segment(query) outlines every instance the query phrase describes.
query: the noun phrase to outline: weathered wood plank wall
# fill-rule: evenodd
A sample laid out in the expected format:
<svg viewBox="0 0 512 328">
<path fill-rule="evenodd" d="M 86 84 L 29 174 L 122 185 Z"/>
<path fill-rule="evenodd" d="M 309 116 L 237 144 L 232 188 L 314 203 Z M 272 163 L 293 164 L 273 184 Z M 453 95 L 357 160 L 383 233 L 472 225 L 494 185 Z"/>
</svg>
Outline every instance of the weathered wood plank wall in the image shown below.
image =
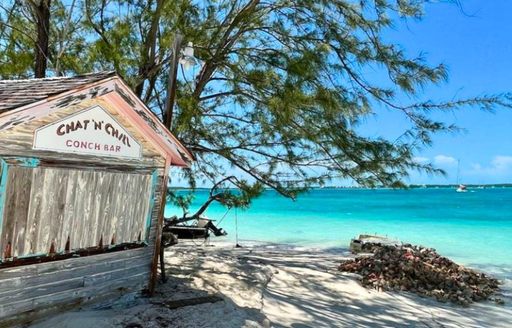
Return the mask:
<svg viewBox="0 0 512 328">
<path fill-rule="evenodd" d="M 150 216 L 151 220 L 148 232 L 149 243 L 146 247 L 85 257 L 72 258 L 66 260 L 0 269 L 0 327 L 10 327 L 15 324 L 25 322 L 36 319 L 48 314 L 102 300 L 109 300 L 121 295 L 129 293 L 138 293 L 148 288 L 151 271 L 151 266 L 155 249 L 156 226 L 161 207 L 159 202 L 154 202 Z M 159 170 L 152 198 L 160 200 L 161 195 L 163 176 L 163 170 Z"/>
<path fill-rule="evenodd" d="M 107 296 L 141 292 L 148 285 L 153 247 L 145 247 L 138 249 L 59 261 L 19 267 L 0 270 L 0 327 L 8 327 L 15 323 L 36 318 L 49 310 L 56 311 L 63 308 L 82 305 L 99 300 Z"/>
<path fill-rule="evenodd" d="M 8 247 L 12 249 L 11 256 L 18 257 L 38 254 L 57 253 L 72 250 L 98 246 L 101 240 L 103 245 L 133 242 L 146 239 L 146 231 L 152 196 L 153 176 L 149 174 L 113 172 L 41 167 L 31 168 L 12 166 L 8 170 L 8 177 L 2 231 L 0 238 L 0 246 L 3 251 Z"/>
<path fill-rule="evenodd" d="M 9 327 L 15 324 L 29 321 L 48 313 L 65 309 L 127 293 L 139 292 L 149 286 L 152 262 L 154 257 L 158 218 L 161 212 L 165 166 L 169 163 L 162 155 L 162 147 L 145 137 L 144 133 L 133 126 L 129 117 L 119 113 L 119 104 L 113 101 L 120 98 L 106 91 L 57 106 L 60 110 L 32 118 L 23 116 L 0 125 L 0 157 L 4 160 L 2 168 L 8 168 L 4 181 L 15 181 L 15 187 L 5 189 L 3 215 L 0 219 L 1 232 L 0 237 L 0 249 L 3 254 L 5 244 L 11 242 L 13 256 L 31 255 L 36 253 L 47 254 L 53 242 L 56 253 L 65 251 L 69 240 L 70 250 L 98 245 L 101 238 L 104 246 L 110 244 L 113 236 L 116 243 L 128 241 L 147 240 L 147 247 L 51 262 L 0 269 L 0 327 Z M 95 105 L 100 105 L 137 139 L 143 148 L 142 159 L 128 159 L 77 154 L 61 154 L 49 151 L 32 150 L 33 137 L 35 129 L 68 116 L 73 113 Z M 25 161 L 30 165 L 21 165 Z"/>
</svg>

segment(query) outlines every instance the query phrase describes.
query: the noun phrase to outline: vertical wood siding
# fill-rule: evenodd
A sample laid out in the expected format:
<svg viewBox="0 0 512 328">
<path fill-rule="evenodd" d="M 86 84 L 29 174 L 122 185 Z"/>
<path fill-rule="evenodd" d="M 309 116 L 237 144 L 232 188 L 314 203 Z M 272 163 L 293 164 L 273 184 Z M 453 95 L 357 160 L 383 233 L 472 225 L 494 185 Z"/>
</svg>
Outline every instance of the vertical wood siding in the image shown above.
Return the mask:
<svg viewBox="0 0 512 328">
<path fill-rule="evenodd" d="M 158 200 L 151 209 L 148 247 L 83 257 L 72 258 L 59 261 L 0 269 L 0 327 L 11 327 L 34 320 L 53 313 L 57 313 L 91 303 L 108 301 L 125 294 L 139 293 L 148 287 L 151 271 L 151 266 L 155 249 L 156 226 L 161 207 Z M 157 170 L 156 181 L 153 197 L 160 201 L 163 180 L 163 170 Z M 107 174 L 98 177 L 103 189 L 108 185 L 115 190 L 115 186 L 111 183 L 115 176 Z M 115 198 L 100 198 L 96 201 L 102 204 L 100 213 L 108 214 L 110 210 L 106 211 L 104 204 L 111 203 Z M 73 216 L 65 215 L 63 219 L 63 225 L 72 231 L 73 225 L 66 225 L 66 220 L 72 220 Z M 76 189 L 68 187 L 66 191 L 66 199 L 68 194 L 73 195 Z M 63 227 L 62 235 L 68 234 Z M 104 225 L 98 224 L 103 228 L 107 222 L 103 220 Z M 78 179 L 78 174 L 73 174 L 74 178 Z M 145 194 L 141 199 L 149 199 Z M 38 231 L 38 229 L 28 229 L 28 231 Z M 71 209 L 73 205 L 67 206 L 66 209 Z M 38 179 L 45 179 L 39 175 Z M 79 184 L 74 182 L 75 187 Z M 32 188 L 31 193 L 36 191 Z"/>
<path fill-rule="evenodd" d="M 113 242 L 117 244 L 138 241 L 140 235 L 145 240 L 149 212 L 152 201 L 153 178 L 151 174 L 143 173 L 123 173 L 60 168 L 37 167 L 33 168 L 14 166 L 10 166 L 8 170 L 2 229 L 0 237 L 0 247 L 4 252 L 8 246 L 12 249 L 11 256 L 18 257 L 40 254 L 48 254 L 52 248 L 56 253 L 64 252 L 67 242 L 72 250 L 98 246 L 101 239 L 104 246 Z"/>
</svg>

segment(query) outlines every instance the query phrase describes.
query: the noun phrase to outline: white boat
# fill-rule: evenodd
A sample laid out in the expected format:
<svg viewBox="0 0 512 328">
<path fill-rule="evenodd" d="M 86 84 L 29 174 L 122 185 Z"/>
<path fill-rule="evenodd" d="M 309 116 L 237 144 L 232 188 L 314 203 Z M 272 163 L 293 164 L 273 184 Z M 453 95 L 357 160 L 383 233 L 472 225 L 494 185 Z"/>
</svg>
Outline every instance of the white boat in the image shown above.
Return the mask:
<svg viewBox="0 0 512 328">
<path fill-rule="evenodd" d="M 460 171 L 460 160 L 458 160 L 457 171 L 457 185 L 458 183 L 459 185 L 458 188 L 457 187 L 456 192 L 466 192 L 468 191 L 466 186 L 463 184 L 459 184 L 459 183 Z"/>
<path fill-rule="evenodd" d="M 466 192 L 468 191 L 466 186 L 462 184 L 460 184 L 456 190 L 456 192 Z"/>
</svg>

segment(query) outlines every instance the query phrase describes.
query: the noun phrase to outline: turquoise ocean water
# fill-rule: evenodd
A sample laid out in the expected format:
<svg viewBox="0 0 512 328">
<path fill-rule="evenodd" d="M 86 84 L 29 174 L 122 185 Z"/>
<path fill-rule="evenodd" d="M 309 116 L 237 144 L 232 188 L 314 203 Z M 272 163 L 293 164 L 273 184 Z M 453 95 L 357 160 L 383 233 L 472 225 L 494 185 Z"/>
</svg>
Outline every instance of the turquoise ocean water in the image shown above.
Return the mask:
<svg viewBox="0 0 512 328">
<path fill-rule="evenodd" d="M 271 191 L 266 191 L 260 198 L 256 199 L 249 210 L 237 210 L 238 234 L 240 240 L 253 240 L 267 242 L 292 244 L 298 246 L 331 248 L 348 246 L 351 239 L 362 233 L 375 233 L 397 238 L 402 241 L 409 242 L 435 248 L 442 254 L 462 264 L 483 268 L 504 275 L 508 278 L 512 277 L 512 188 L 476 189 L 466 193 L 458 193 L 451 188 L 405 190 L 327 189 L 314 190 L 301 196 L 295 201 L 284 198 Z M 236 233 L 235 210 L 231 210 L 221 222 L 221 226 L 229 232 L 228 240 L 234 241 Z M 225 215 L 227 209 L 214 203 L 206 213 L 209 218 L 219 220 Z M 207 196 L 207 191 L 198 191 L 192 209 L 198 208 Z M 166 215 L 179 214 L 180 210 L 168 204 L 166 210 Z"/>
</svg>

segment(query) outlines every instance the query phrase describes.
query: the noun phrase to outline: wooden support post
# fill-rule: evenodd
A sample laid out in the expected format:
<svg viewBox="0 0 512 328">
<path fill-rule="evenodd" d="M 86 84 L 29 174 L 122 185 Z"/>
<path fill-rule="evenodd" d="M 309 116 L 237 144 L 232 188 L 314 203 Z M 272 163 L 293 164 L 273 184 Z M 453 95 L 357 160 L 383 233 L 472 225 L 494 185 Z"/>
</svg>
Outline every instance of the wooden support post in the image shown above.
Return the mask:
<svg viewBox="0 0 512 328">
<path fill-rule="evenodd" d="M 164 174 L 161 180 L 161 199 L 160 212 L 158 217 L 158 221 L 156 229 L 155 244 L 155 249 L 153 257 L 152 264 L 150 279 L 149 287 L 148 288 L 149 292 L 149 296 L 152 296 L 154 293 L 158 276 L 158 265 L 160 253 L 162 237 L 163 224 L 164 220 L 164 214 L 166 202 L 167 187 L 169 178 L 169 172 L 170 162 L 166 164 L 166 169 L 164 170 Z"/>
</svg>

